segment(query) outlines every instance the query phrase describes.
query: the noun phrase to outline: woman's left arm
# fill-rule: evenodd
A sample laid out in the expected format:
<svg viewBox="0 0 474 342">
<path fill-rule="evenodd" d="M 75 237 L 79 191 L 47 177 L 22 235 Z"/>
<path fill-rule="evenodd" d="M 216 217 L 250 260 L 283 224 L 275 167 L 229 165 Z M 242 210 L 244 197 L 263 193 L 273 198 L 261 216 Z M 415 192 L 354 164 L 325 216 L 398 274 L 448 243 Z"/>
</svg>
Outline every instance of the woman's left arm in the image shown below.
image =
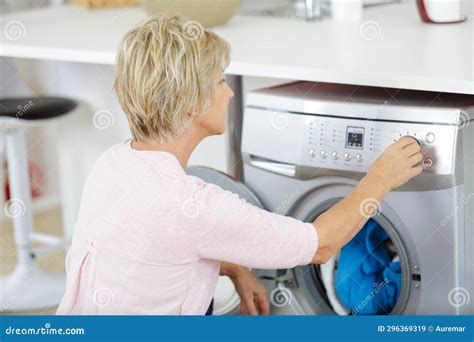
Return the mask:
<svg viewBox="0 0 474 342">
<path fill-rule="evenodd" d="M 269 315 L 269 304 L 266 291 L 263 285 L 261 285 L 252 273 L 247 268 L 228 262 L 221 262 L 220 274 L 228 276 L 232 281 L 241 300 L 240 301 L 239 313 L 243 315 Z"/>
</svg>

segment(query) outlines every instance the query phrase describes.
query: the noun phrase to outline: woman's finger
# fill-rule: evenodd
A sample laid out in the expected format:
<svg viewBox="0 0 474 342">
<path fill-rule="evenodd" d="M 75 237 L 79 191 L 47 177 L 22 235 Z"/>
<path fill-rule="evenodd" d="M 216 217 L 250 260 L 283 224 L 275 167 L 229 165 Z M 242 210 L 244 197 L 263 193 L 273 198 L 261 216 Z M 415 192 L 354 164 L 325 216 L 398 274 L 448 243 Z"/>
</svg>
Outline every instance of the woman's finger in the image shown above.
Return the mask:
<svg viewBox="0 0 474 342">
<path fill-rule="evenodd" d="M 246 308 L 247 313 L 250 315 L 258 315 L 258 312 L 253 299 L 253 296 L 245 296 L 243 300 Z"/>
<path fill-rule="evenodd" d="M 412 166 L 416 165 L 422 161 L 423 159 L 423 155 L 419 152 L 409 157 L 409 159 L 408 159 Z"/>
<path fill-rule="evenodd" d="M 423 171 L 423 167 L 420 165 L 413 167 L 410 171 L 412 177 L 413 177 L 422 173 Z"/>
<path fill-rule="evenodd" d="M 267 295 L 259 295 L 261 294 L 257 295 L 255 299 L 259 308 L 260 314 L 263 315 L 269 315 L 270 313 L 269 306 L 269 302 L 267 297 L 265 296 Z"/>
<path fill-rule="evenodd" d="M 399 138 L 395 144 L 396 144 L 400 147 L 399 148 L 403 149 L 414 144 L 418 145 L 418 141 L 413 137 L 409 136 L 404 136 L 400 138 Z"/>
<path fill-rule="evenodd" d="M 245 306 L 242 300 L 241 301 L 239 307 L 239 314 L 242 315 L 247 315 L 247 310 L 246 312 Z"/>
<path fill-rule="evenodd" d="M 411 156 L 415 154 L 420 152 L 421 150 L 421 146 L 415 143 L 404 148 L 403 151 L 405 154 L 406 155 Z"/>
</svg>

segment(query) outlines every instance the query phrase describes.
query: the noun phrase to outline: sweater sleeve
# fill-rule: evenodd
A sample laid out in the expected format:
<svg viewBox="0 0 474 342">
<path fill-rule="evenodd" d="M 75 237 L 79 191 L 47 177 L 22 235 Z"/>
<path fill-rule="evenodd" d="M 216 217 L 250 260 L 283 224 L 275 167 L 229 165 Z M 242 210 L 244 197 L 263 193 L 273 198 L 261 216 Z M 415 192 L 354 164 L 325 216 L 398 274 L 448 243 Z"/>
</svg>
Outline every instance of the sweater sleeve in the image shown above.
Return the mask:
<svg viewBox="0 0 474 342">
<path fill-rule="evenodd" d="M 293 218 L 269 212 L 248 203 L 237 195 L 223 189 L 216 185 L 204 182 L 198 182 L 192 195 L 193 199 L 201 209 L 195 225 L 191 233 L 198 257 L 205 259 L 210 259 L 235 263 L 246 267 L 266 269 L 289 268 L 299 265 L 309 264 L 317 250 L 318 244 L 318 238 L 316 230 L 313 224 L 300 221 Z"/>
</svg>

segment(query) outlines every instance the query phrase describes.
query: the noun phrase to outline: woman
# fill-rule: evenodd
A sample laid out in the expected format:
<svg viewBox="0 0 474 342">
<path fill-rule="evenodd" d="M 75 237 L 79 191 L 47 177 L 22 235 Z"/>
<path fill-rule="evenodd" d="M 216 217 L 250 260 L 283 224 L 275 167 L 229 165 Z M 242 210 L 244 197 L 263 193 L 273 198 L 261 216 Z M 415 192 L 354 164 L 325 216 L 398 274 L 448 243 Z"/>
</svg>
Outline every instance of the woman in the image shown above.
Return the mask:
<svg viewBox="0 0 474 342">
<path fill-rule="evenodd" d="M 355 189 L 346 197 L 310 224 L 254 207 L 234 194 L 184 173 L 190 156 L 201 140 L 208 136 L 224 133 L 226 110 L 233 93 L 224 81 L 224 71 L 229 63 L 230 48 L 227 42 L 215 34 L 204 30 L 198 24 L 176 17 L 154 18 L 126 34 L 118 50 L 114 88 L 128 120 L 133 139 L 118 144 L 105 151 L 95 164 L 86 182 L 72 245 L 66 260 L 67 288 L 57 314 L 204 314 L 208 308 L 220 273 L 232 275 L 242 299 L 241 312 L 251 314 L 268 314 L 268 301 L 262 288 L 245 268 L 289 268 L 310 263 L 323 264 L 357 233 L 367 221 L 367 213 L 360 213 L 361 202 L 370 199 L 381 201 L 389 191 L 403 184 L 422 171 L 420 147 L 414 139 L 405 137 L 390 146 L 374 163 Z"/>
</svg>

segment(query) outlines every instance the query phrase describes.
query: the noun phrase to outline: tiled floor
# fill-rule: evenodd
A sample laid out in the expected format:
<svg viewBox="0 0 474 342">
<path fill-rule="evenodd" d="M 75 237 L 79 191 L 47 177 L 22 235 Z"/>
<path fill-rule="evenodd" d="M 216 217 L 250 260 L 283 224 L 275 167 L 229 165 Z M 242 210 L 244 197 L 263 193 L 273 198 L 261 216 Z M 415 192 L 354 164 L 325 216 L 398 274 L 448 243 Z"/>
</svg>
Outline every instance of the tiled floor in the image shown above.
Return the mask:
<svg viewBox="0 0 474 342">
<path fill-rule="evenodd" d="M 13 232 L 13 226 L 11 220 L 0 222 L 0 275 L 5 275 L 11 272 L 14 267 L 16 259 L 16 255 L 14 247 Z M 59 209 L 51 210 L 35 216 L 34 219 L 35 231 L 58 235 L 62 235 L 61 226 L 61 214 Z M 64 272 L 64 266 L 65 252 L 61 251 L 50 255 L 42 257 L 39 261 L 39 264 L 42 269 L 53 272 Z M 9 315 L 13 314 L 24 315 L 46 315 L 55 314 L 56 308 L 52 308 L 39 311 L 5 312 L 0 312 L 0 315 Z"/>
</svg>

